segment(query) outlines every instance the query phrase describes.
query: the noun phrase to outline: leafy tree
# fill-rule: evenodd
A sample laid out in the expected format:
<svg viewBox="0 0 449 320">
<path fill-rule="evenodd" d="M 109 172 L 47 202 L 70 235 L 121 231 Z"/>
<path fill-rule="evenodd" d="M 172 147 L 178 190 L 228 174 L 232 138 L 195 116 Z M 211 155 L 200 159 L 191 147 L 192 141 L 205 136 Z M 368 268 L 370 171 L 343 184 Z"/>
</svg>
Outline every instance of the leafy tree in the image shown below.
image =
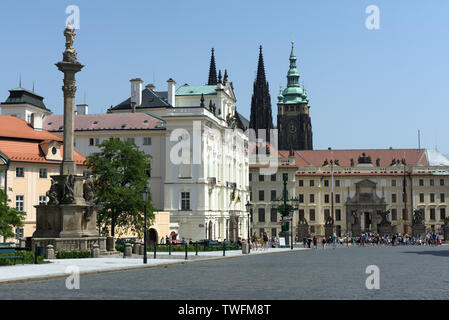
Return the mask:
<svg viewBox="0 0 449 320">
<path fill-rule="evenodd" d="M 15 233 L 13 227 L 23 227 L 23 221 L 26 216 L 26 212 L 21 212 L 15 209 L 10 207 L 9 204 L 11 201 L 8 197 L 6 191 L 0 188 L 0 236 L 3 236 L 5 239 L 14 237 Z"/>
<path fill-rule="evenodd" d="M 144 187 L 148 185 L 150 156 L 141 151 L 133 142 L 123 141 L 117 138 L 112 138 L 103 142 L 99 145 L 101 152 L 91 154 L 87 159 L 87 165 L 94 177 L 95 202 L 100 206 L 97 219 L 99 224 L 110 226 L 111 236 L 115 236 L 115 228 L 119 227 L 136 233 L 142 236 L 144 223 L 144 202 L 142 199 L 142 192 Z M 151 201 L 151 196 L 147 204 L 147 224 L 150 225 L 154 217 Z"/>
</svg>

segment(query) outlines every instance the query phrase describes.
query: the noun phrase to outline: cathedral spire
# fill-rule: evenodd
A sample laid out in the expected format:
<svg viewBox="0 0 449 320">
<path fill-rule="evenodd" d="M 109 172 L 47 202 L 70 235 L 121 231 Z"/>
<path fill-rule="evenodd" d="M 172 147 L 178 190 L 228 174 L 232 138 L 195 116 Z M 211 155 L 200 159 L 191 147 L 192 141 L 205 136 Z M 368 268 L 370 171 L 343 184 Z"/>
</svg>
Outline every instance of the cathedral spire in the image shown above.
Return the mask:
<svg viewBox="0 0 449 320">
<path fill-rule="evenodd" d="M 215 61 L 214 52 L 214 48 L 212 48 L 211 52 L 211 56 L 209 72 L 209 76 L 207 85 L 216 85 L 217 83 L 217 77 Z"/>
<path fill-rule="evenodd" d="M 273 129 L 273 125 L 271 105 L 271 98 L 269 92 L 269 86 L 266 80 L 263 58 L 262 49 L 262 46 L 259 47 L 259 57 L 257 73 L 256 78 L 253 84 L 253 93 L 251 103 L 250 128 L 256 130 L 256 135 L 259 139 L 258 130 L 262 129 L 267 130 L 265 135 L 266 141 L 270 141 L 270 133 L 268 130 Z"/>
<path fill-rule="evenodd" d="M 256 82 L 257 85 L 263 85 L 266 83 L 266 79 L 264 65 L 262 50 L 262 46 L 260 44 L 259 51 L 259 57 L 257 73 Z"/>
</svg>

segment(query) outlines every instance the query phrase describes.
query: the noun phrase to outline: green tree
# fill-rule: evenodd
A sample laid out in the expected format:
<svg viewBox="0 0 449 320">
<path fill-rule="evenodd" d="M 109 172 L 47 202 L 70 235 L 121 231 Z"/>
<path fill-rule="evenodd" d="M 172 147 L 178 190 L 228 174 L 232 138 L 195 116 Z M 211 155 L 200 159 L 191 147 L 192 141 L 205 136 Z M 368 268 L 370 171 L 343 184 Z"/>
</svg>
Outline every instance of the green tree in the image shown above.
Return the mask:
<svg viewBox="0 0 449 320">
<path fill-rule="evenodd" d="M 103 142 L 99 145 L 101 152 L 91 154 L 87 159 L 87 165 L 95 179 L 94 185 L 95 195 L 95 201 L 100 207 L 97 218 L 100 225 L 110 226 L 111 236 L 115 236 L 115 228 L 119 227 L 142 235 L 144 223 L 144 202 L 142 199 L 142 192 L 144 187 L 148 185 L 149 177 L 149 168 L 150 156 L 139 150 L 135 144 L 127 141 L 122 141 L 117 138 L 112 138 Z M 150 225 L 154 217 L 151 201 L 151 196 L 147 204 L 147 224 Z"/>
<path fill-rule="evenodd" d="M 23 227 L 23 221 L 26 216 L 26 212 L 21 212 L 15 209 L 10 207 L 9 204 L 11 201 L 8 197 L 6 191 L 0 188 L 0 236 L 3 236 L 5 239 L 14 237 L 15 233 L 14 232 L 14 227 Z"/>
</svg>

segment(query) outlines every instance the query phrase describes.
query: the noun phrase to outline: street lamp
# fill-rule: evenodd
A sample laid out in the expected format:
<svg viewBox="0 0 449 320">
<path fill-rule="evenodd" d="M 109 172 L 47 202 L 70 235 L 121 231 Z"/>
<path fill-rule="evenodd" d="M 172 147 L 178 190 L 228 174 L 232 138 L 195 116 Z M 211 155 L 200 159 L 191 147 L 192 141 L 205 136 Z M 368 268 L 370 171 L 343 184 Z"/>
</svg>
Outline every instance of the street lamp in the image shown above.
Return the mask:
<svg viewBox="0 0 449 320">
<path fill-rule="evenodd" d="M 143 263 L 146 264 L 147 264 L 147 204 L 149 197 L 149 192 L 147 186 L 145 186 L 142 192 L 142 199 L 144 203 L 144 250 Z"/>
<path fill-rule="evenodd" d="M 248 231 L 247 243 L 248 245 L 248 252 L 250 252 L 250 220 L 250 213 L 252 205 L 248 200 L 246 204 L 245 205 L 247 211 L 248 217 L 247 227 Z"/>
<path fill-rule="evenodd" d="M 282 203 L 278 207 L 272 208 L 281 214 L 282 218 L 282 230 L 281 234 L 288 234 L 289 230 L 287 220 L 290 220 L 290 213 L 292 213 L 291 222 L 291 229 L 290 233 L 291 233 L 290 237 L 291 241 L 290 246 L 293 251 L 293 219 L 294 211 L 299 209 L 297 203 L 299 203 L 299 199 L 295 198 L 288 198 L 288 192 L 287 188 L 288 174 L 283 173 L 283 190 L 282 197 L 278 199 L 274 199 L 273 201 Z M 293 203 L 293 205 L 288 203 L 289 202 Z"/>
</svg>

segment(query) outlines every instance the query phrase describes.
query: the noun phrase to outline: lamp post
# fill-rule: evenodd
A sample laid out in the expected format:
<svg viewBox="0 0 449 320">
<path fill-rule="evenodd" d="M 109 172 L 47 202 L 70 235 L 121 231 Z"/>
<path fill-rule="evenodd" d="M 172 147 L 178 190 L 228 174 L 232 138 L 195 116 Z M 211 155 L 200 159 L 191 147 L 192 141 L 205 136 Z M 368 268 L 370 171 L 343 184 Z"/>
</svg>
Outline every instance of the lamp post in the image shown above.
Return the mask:
<svg viewBox="0 0 449 320">
<path fill-rule="evenodd" d="M 146 264 L 147 264 L 147 203 L 149 198 L 149 194 L 147 186 L 145 186 L 142 192 L 142 199 L 144 203 L 144 250 L 143 263 Z"/>
<path fill-rule="evenodd" d="M 290 233 L 291 233 L 290 237 L 291 241 L 290 246 L 293 250 L 293 215 L 295 210 L 298 210 L 298 208 L 288 203 L 289 202 L 293 202 L 294 204 L 299 203 L 299 199 L 295 198 L 288 198 L 288 192 L 287 188 L 288 174 L 284 172 L 283 177 L 283 185 L 284 185 L 283 189 L 282 198 L 273 200 L 281 203 L 278 207 L 274 208 L 274 209 L 281 214 L 282 218 L 282 229 L 281 233 L 288 234 L 289 230 L 288 220 L 290 220 L 290 213 L 292 213 L 291 222 L 291 229 Z"/>
<path fill-rule="evenodd" d="M 245 206 L 247 210 L 248 218 L 247 226 L 248 232 L 247 242 L 248 246 L 248 252 L 250 252 L 250 235 L 251 237 L 250 230 L 250 213 L 252 205 L 248 200 Z"/>
</svg>

